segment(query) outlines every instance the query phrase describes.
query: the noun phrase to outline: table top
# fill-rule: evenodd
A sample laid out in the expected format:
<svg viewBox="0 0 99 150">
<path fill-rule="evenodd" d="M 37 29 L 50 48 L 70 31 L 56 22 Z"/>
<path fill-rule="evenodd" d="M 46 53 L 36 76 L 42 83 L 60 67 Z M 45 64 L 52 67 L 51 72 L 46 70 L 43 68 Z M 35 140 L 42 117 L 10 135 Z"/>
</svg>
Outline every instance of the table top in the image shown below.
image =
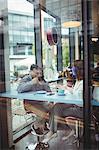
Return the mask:
<svg viewBox="0 0 99 150">
<path fill-rule="evenodd" d="M 68 93 L 63 96 L 60 96 L 56 93 L 52 95 L 48 95 L 48 93 L 42 94 L 41 94 L 37 92 L 31 92 L 19 93 L 16 91 L 10 91 L 8 92 L 0 93 L 0 97 L 4 97 L 14 99 L 12 98 L 17 99 L 21 99 L 19 100 L 23 99 L 21 100 L 25 99 L 32 100 L 43 101 L 54 102 L 63 103 L 72 104 L 83 105 L 83 101 L 82 99 L 77 97 L 76 95 L 71 95 L 73 94 Z M 99 102 L 98 102 L 94 100 L 92 100 L 92 105 L 97 106 L 99 106 Z"/>
<path fill-rule="evenodd" d="M 48 93 L 42 94 L 38 94 L 38 92 L 31 92 L 19 93 L 16 91 L 9 91 L 11 92 L 0 93 L 1 98 L 2 97 L 12 98 L 23 99 L 34 100 L 41 101 L 39 100 L 43 101 L 56 102 L 68 103 L 79 104 L 83 104 L 83 101 L 82 100 L 78 98 L 79 99 L 75 98 L 75 100 L 72 95 L 73 94 L 67 94 L 63 96 L 60 96 L 56 93 L 52 95 L 48 95 Z"/>
</svg>

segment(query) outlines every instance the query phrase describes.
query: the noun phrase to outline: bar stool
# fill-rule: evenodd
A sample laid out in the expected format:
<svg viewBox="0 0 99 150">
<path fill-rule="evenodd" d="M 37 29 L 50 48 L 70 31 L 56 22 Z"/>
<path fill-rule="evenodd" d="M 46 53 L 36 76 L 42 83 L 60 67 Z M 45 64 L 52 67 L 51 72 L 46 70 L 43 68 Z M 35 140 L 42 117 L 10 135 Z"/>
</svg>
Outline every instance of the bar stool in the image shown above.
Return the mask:
<svg viewBox="0 0 99 150">
<path fill-rule="evenodd" d="M 80 142 L 81 130 L 79 129 L 83 128 L 83 120 L 82 119 L 70 116 L 66 117 L 65 116 L 65 120 L 68 125 L 73 125 L 71 126 L 75 125 L 75 138 L 76 138 L 74 142 L 72 143 L 77 143 L 77 147 L 79 148 L 80 146 Z"/>
<path fill-rule="evenodd" d="M 94 124 L 95 130 L 95 139 L 97 143 L 97 144 L 99 148 L 99 121 L 95 115 L 94 114 L 92 115 Z"/>
<path fill-rule="evenodd" d="M 25 100 L 24 103 L 24 107 L 27 112 L 30 112 L 35 115 L 35 120 L 32 122 L 31 127 L 31 131 L 32 135 L 36 136 L 37 137 L 37 141 L 34 145 L 34 143 L 32 143 L 27 146 L 26 147 L 27 150 L 43 150 L 48 148 L 49 147 L 48 143 L 45 143 L 41 142 L 41 138 L 45 136 L 43 135 L 47 134 L 45 132 L 40 130 L 40 126 L 39 128 L 38 126 L 36 130 L 34 123 L 35 124 L 38 119 L 38 115 L 35 111 L 35 108 L 34 111 L 32 107 L 32 111 L 29 107 L 32 105 L 29 106 L 28 104 L 28 100 Z M 46 118 L 41 118 L 44 119 L 48 119 L 46 117 L 48 117 L 48 115 L 47 113 L 45 117 Z M 41 119 L 40 123 L 41 125 L 42 121 Z"/>
<path fill-rule="evenodd" d="M 44 138 L 45 133 L 39 130 L 39 128 L 35 129 L 34 127 L 34 123 L 35 123 L 34 121 L 31 125 L 31 131 L 32 129 L 31 133 L 35 136 L 37 137 L 37 143 L 34 144 L 34 143 L 29 144 L 26 148 L 26 150 L 41 150 L 48 149 L 49 145 L 48 143 L 44 143 L 40 141 L 42 140 L 40 140 L 43 136 Z"/>
</svg>

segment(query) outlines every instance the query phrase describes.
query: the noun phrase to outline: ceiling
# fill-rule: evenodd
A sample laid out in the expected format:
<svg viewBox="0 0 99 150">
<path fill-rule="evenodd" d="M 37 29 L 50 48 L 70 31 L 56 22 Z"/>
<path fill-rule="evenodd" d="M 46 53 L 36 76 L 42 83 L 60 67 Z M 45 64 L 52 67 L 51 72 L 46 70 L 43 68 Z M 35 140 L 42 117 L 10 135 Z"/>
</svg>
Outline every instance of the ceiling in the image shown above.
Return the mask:
<svg viewBox="0 0 99 150">
<path fill-rule="evenodd" d="M 81 20 L 81 15 L 82 17 L 81 12 L 81 0 L 46 0 L 46 8 L 52 12 L 56 15 L 61 18 L 61 22 L 63 23 L 64 22 L 72 19 L 72 20 L 76 18 L 76 19 Z"/>
<path fill-rule="evenodd" d="M 65 23 L 63 22 L 73 20 L 78 20 L 82 22 L 82 8 L 81 1 L 83 0 L 40 0 L 40 4 L 44 6 L 45 8 L 49 10 L 54 14 L 59 17 L 60 17 L 61 21 L 61 23 Z M 92 34 L 99 35 L 99 0 L 90 0 L 88 1 L 90 5 L 90 13 L 89 11 L 90 15 L 89 19 L 90 27 L 90 32 L 91 30 Z"/>
<path fill-rule="evenodd" d="M 71 21 L 72 19 L 72 21 L 77 20 L 82 22 L 82 0 L 26 0 L 37 4 L 39 3 L 43 6 L 48 10 L 52 12 L 51 13 L 57 16 L 61 19 L 61 23 L 63 23 L 67 21 Z M 95 35 L 99 35 L 99 0 L 88 0 L 89 4 L 90 4 L 90 8 L 88 9 L 90 9 L 89 13 L 90 13 L 89 19 L 90 27 L 90 31 Z"/>
</svg>

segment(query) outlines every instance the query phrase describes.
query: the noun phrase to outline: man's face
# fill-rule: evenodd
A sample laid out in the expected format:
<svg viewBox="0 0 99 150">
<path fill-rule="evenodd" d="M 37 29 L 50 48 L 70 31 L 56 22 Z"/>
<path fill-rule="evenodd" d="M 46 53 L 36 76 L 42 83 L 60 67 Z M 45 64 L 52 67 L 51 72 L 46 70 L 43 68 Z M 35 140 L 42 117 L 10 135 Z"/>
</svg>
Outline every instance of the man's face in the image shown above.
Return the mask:
<svg viewBox="0 0 99 150">
<path fill-rule="evenodd" d="M 34 68 L 34 69 L 30 71 L 30 73 L 33 78 L 38 77 L 38 69 Z"/>
<path fill-rule="evenodd" d="M 41 78 L 42 76 L 42 71 L 39 67 L 37 73 L 38 78 Z"/>
<path fill-rule="evenodd" d="M 36 77 L 41 78 L 42 76 L 42 70 L 40 68 L 36 69 L 35 68 L 30 72 L 32 77 L 35 78 Z"/>
</svg>

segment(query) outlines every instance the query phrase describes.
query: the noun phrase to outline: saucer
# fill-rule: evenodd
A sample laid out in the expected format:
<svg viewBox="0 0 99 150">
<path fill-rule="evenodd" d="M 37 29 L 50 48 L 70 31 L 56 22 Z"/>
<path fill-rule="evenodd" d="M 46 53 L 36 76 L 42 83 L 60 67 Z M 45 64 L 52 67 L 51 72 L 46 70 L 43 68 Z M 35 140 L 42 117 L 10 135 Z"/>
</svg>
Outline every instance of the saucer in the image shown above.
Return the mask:
<svg viewBox="0 0 99 150">
<path fill-rule="evenodd" d="M 65 93 L 58 93 L 58 96 L 65 96 Z"/>
<path fill-rule="evenodd" d="M 37 91 L 36 94 L 46 94 L 46 91 L 42 91 L 44 90 L 40 91 Z"/>
</svg>

